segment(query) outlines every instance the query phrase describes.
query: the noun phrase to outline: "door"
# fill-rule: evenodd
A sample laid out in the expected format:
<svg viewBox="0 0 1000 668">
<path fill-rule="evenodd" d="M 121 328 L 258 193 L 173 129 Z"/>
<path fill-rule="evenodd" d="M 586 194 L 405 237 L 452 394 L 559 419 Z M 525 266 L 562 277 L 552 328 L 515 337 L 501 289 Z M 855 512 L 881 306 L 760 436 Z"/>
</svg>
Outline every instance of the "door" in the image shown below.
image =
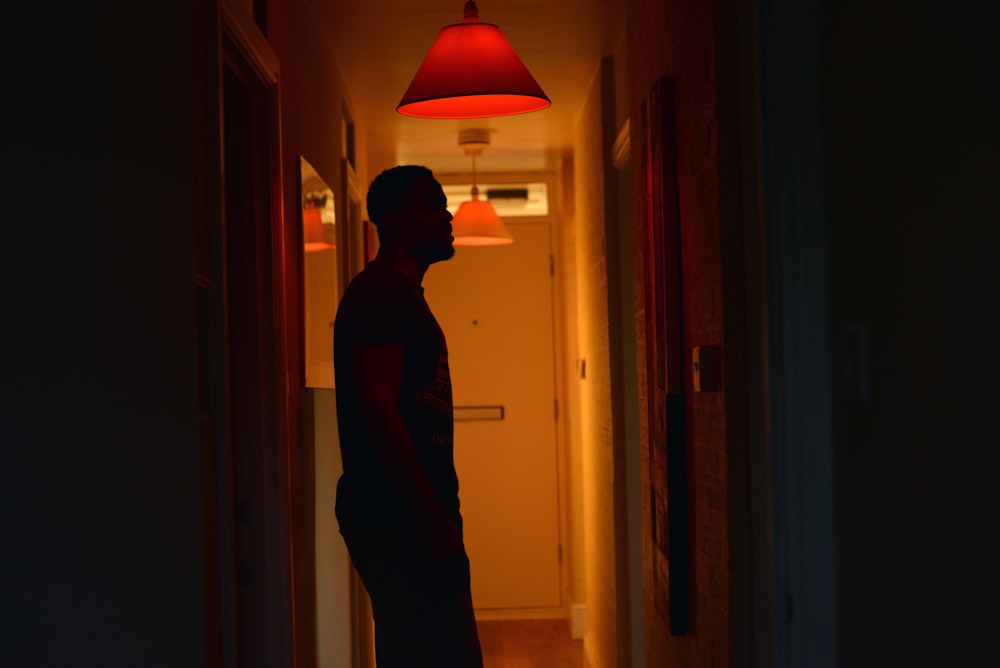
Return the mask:
<svg viewBox="0 0 1000 668">
<path fill-rule="evenodd" d="M 472 569 L 472 589 L 477 611 L 557 607 L 561 605 L 558 463 L 554 367 L 554 335 L 550 227 L 547 222 L 508 223 L 516 242 L 512 245 L 488 247 L 457 247 L 454 259 L 431 266 L 424 281 L 426 298 L 446 335 L 456 414 L 455 453 L 466 542 Z"/>
<path fill-rule="evenodd" d="M 222 191 L 221 216 L 207 230 L 211 248 L 204 269 L 207 289 L 203 299 L 204 379 L 210 399 L 206 417 L 214 424 L 211 436 L 216 453 L 213 487 L 217 495 L 218 513 L 214 528 L 218 542 L 218 600 L 211 603 L 218 615 L 209 664 L 238 665 L 244 668 L 290 666 L 293 660 L 290 560 L 291 548 L 287 523 L 288 504 L 283 481 L 289 476 L 286 449 L 288 434 L 281 411 L 285 338 L 276 316 L 283 283 L 273 264 L 276 233 L 274 187 L 278 180 L 272 137 L 277 121 L 272 102 L 275 91 L 257 75 L 237 44 L 223 39 L 221 78 Z"/>
</svg>

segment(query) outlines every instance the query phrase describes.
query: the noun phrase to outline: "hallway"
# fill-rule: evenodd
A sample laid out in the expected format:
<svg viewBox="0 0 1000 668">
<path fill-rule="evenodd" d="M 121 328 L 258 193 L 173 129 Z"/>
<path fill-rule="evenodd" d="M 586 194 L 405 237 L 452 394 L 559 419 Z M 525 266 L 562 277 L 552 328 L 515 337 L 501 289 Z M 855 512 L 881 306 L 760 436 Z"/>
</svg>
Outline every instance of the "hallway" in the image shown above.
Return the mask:
<svg viewBox="0 0 1000 668">
<path fill-rule="evenodd" d="M 840 668 L 1000 665 L 997 642 L 1000 548 L 992 534 L 1000 507 L 996 415 L 1000 310 L 989 288 L 1000 283 L 993 194 L 1000 152 L 999 3 L 730 0 L 698 4 L 679 0 L 480 0 L 481 18 L 499 25 L 554 102 L 549 110 L 488 123 L 494 137 L 478 168 L 485 183 L 498 173 L 552 177 L 561 213 L 552 251 L 560 336 L 557 413 L 567 448 L 563 553 L 569 577 L 559 599 L 565 615 L 584 613 L 586 659 L 593 668 Z M 466 123 L 401 119 L 394 106 L 436 31 L 461 16 L 462 0 L 157 0 L 84 4 L 57 1 L 10 4 L 3 47 L 10 78 L 3 106 L 6 234 L 0 253 L 5 348 L 0 515 L 8 539 L 0 565 L 4 628 L 0 667 L 354 668 L 353 585 L 333 510 L 338 454 L 333 389 L 306 383 L 303 159 L 335 193 L 339 285 L 362 266 L 372 237 L 364 219 L 364 188 L 382 169 L 406 161 L 465 179 L 472 163 L 455 142 Z M 581 666 L 582 648 L 558 623 L 504 622 L 482 623 L 488 666 Z M 670 509 L 690 530 L 671 542 Z M 247 558 L 236 546 L 250 532 L 259 548 Z M 691 625 L 674 634 L 670 612 Z M 260 382 L 240 375 L 254 365 Z"/>
</svg>

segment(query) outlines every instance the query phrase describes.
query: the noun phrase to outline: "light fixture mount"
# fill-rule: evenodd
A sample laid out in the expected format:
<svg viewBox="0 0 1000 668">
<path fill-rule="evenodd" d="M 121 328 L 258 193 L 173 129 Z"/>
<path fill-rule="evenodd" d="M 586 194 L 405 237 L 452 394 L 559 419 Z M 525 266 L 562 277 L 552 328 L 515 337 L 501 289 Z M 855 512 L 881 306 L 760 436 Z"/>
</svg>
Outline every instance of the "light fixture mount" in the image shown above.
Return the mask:
<svg viewBox="0 0 1000 668">
<path fill-rule="evenodd" d="M 484 149 L 490 145 L 490 129 L 472 128 L 468 129 L 460 130 L 459 135 L 458 143 L 463 149 L 467 156 L 481 155 Z"/>
<path fill-rule="evenodd" d="M 467 0 L 464 7 L 463 14 L 463 21 L 466 22 L 478 21 L 478 9 L 474 0 Z"/>
</svg>

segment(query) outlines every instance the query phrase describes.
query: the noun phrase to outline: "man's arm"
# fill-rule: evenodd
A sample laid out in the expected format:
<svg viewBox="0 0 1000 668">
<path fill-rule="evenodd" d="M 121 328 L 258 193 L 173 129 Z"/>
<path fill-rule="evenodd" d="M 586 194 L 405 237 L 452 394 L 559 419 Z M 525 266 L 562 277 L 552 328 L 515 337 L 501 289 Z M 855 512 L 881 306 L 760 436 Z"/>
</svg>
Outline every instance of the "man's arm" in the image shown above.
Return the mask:
<svg viewBox="0 0 1000 668">
<path fill-rule="evenodd" d="M 408 429 L 398 409 L 403 373 L 403 349 L 399 343 L 383 345 L 355 345 L 351 351 L 357 387 L 358 406 L 373 438 L 372 446 L 378 460 L 390 481 L 416 515 L 420 537 L 432 554 L 439 557 L 465 555 L 459 535 L 437 497 L 421 466 Z"/>
</svg>

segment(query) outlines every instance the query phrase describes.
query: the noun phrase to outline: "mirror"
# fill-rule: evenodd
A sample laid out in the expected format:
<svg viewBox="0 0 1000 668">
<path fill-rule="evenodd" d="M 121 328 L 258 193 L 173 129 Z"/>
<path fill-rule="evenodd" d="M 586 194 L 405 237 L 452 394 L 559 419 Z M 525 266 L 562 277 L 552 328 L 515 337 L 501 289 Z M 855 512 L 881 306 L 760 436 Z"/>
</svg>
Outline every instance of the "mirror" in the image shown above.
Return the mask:
<svg viewBox="0 0 1000 668">
<path fill-rule="evenodd" d="M 303 246 L 303 279 L 305 386 L 313 388 L 334 388 L 333 349 L 333 326 L 339 295 L 339 281 L 336 212 L 334 192 L 304 158 L 300 156 L 301 202 L 300 212 Z"/>
</svg>

